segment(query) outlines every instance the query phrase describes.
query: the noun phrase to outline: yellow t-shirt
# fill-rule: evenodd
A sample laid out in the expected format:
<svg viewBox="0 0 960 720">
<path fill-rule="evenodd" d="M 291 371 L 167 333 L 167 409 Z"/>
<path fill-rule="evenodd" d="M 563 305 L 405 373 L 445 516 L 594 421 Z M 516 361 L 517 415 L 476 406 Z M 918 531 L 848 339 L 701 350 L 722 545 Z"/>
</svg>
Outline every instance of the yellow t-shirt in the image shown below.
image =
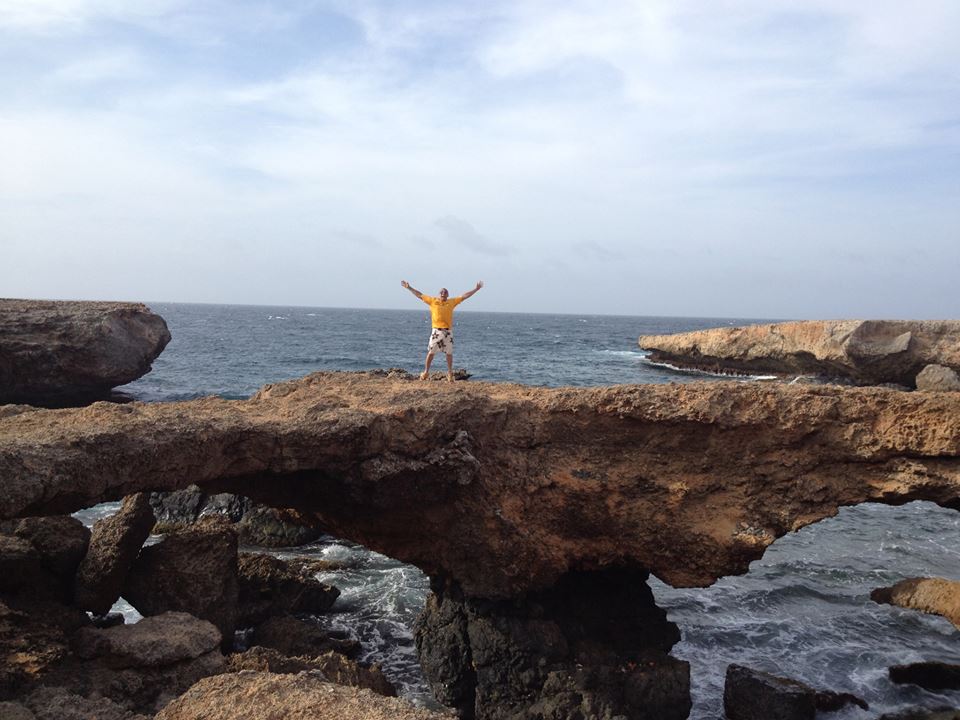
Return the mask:
<svg viewBox="0 0 960 720">
<path fill-rule="evenodd" d="M 444 302 L 440 298 L 422 295 L 421 299 L 430 306 L 432 327 L 437 328 L 452 328 L 453 320 L 453 309 L 462 302 L 465 299 L 461 296 L 453 298 L 449 298 Z"/>
</svg>

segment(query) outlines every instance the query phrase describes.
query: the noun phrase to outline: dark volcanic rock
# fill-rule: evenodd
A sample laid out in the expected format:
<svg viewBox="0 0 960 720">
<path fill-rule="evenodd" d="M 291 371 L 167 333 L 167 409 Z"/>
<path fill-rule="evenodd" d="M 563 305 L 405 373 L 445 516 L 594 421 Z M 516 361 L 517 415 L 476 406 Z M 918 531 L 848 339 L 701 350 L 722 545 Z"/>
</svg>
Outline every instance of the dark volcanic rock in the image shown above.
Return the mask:
<svg viewBox="0 0 960 720">
<path fill-rule="evenodd" d="M 322 527 L 315 517 L 290 509 L 279 509 L 262 506 L 255 506 L 243 516 L 237 527 L 241 539 L 245 544 L 267 547 L 287 547 L 303 545 L 317 539 L 322 533 Z"/>
<path fill-rule="evenodd" d="M 301 613 L 320 614 L 329 609 L 340 593 L 336 588 L 322 583 L 310 576 L 299 573 L 288 562 L 263 554 L 241 553 L 238 562 L 239 584 L 239 610 L 238 626 L 258 625 L 271 616 Z"/>
<path fill-rule="evenodd" d="M 334 637 L 314 623 L 310 623 L 291 616 L 279 616 L 270 618 L 255 628 L 251 641 L 256 645 L 273 649 L 287 656 L 316 656 L 332 650 L 350 656 L 359 651 L 360 646 L 357 641 Z"/>
<path fill-rule="evenodd" d="M 569 573 L 555 588 L 515 601 L 493 601 L 465 598 L 454 588 L 436 588 L 417 624 L 417 648 L 423 671 L 438 699 L 457 708 L 466 717 L 494 720 L 517 718 L 593 718 L 600 720 L 627 717 L 633 720 L 686 718 L 689 711 L 689 665 L 666 654 L 679 639 L 679 631 L 655 605 L 643 571 L 612 570 L 603 572 Z"/>
<path fill-rule="evenodd" d="M 889 674 L 891 681 L 900 684 L 914 684 L 929 690 L 960 689 L 960 665 L 937 662 L 920 662 L 907 665 L 894 666 L 889 668 Z"/>
<path fill-rule="evenodd" d="M 169 534 L 160 543 L 143 548 L 128 575 L 120 594 L 145 616 L 172 611 L 185 612 L 213 623 L 221 631 L 225 650 L 232 646 L 238 608 L 237 536 L 230 526 L 220 522 L 205 522 L 185 530 Z"/>
<path fill-rule="evenodd" d="M 112 516 L 98 521 L 94 525 L 89 549 L 80 566 L 77 577 L 76 601 L 79 606 L 98 615 L 105 614 L 119 597 L 122 585 L 130 568 L 154 525 L 154 518 L 147 493 L 138 493 L 124 499 L 121 509 Z"/>
<path fill-rule="evenodd" d="M 77 568 L 87 550 L 91 532 L 78 520 L 69 516 L 52 516 L 48 517 L 32 517 L 2 523 L 2 529 L 9 534 L 5 541 L 0 535 L 0 590 L 25 593 L 35 597 L 53 599 L 63 602 L 71 602 Z"/>
<path fill-rule="evenodd" d="M 920 708 L 893 713 L 885 714 L 878 719 L 881 720 L 960 720 L 960 709 L 946 707 L 934 708 L 936 709 L 924 708 Z"/>
<path fill-rule="evenodd" d="M 165 321 L 143 305 L 132 303 L 39 301 L 0 299 L 0 403 L 67 404 L 104 396 L 113 388 L 135 380 L 150 370 L 151 364 L 171 339 Z"/>
<path fill-rule="evenodd" d="M 727 669 L 724 693 L 724 709 L 727 720 L 813 720 L 816 713 L 816 691 L 808 686 L 796 681 L 779 677 L 732 663 Z"/>
</svg>

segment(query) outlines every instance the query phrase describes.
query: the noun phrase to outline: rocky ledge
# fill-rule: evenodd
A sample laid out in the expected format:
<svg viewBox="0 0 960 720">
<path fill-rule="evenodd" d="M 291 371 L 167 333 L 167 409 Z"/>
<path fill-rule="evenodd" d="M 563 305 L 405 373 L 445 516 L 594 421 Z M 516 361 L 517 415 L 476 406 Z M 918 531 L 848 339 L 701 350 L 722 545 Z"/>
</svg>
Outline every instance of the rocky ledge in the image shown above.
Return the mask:
<svg viewBox="0 0 960 720">
<path fill-rule="evenodd" d="M 246 402 L 209 398 L 180 403 L 119 405 L 102 403 L 75 410 L 0 409 L 0 518 L 65 512 L 139 491 L 172 491 L 194 483 L 208 493 L 229 492 L 315 516 L 331 533 L 418 566 L 430 575 L 433 592 L 417 628 L 418 655 L 436 695 L 467 718 L 566 717 L 668 719 L 685 717 L 689 706 L 689 667 L 668 654 L 680 633 L 656 605 L 646 581 L 650 571 L 674 586 L 707 585 L 723 575 L 743 573 L 777 537 L 835 513 L 839 507 L 868 501 L 896 504 L 921 499 L 960 509 L 960 395 L 820 385 L 717 383 L 550 389 L 486 383 L 422 383 L 398 373 L 318 373 L 297 381 L 267 386 Z"/>
<path fill-rule="evenodd" d="M 314 514 L 331 532 L 420 567 L 433 576 L 456 580 L 468 596 L 505 597 L 550 586 L 568 570 L 596 570 L 616 566 L 640 566 L 675 586 L 705 586 L 724 575 L 741 573 L 779 536 L 836 513 L 838 507 L 868 501 L 899 504 L 920 498 L 960 508 L 960 395 L 953 393 L 906 394 L 886 389 L 722 383 L 548 389 L 489 383 L 431 384 L 367 373 L 317 373 L 300 380 L 267 386 L 246 402 L 209 398 L 177 403 L 97 404 L 67 411 L 12 408 L 0 420 L 0 517 L 64 513 L 143 490 L 175 490 L 191 483 Z"/>
<path fill-rule="evenodd" d="M 24 403 L 47 406 L 72 405 L 107 396 L 113 388 L 131 382 L 149 371 L 152 363 L 171 339 L 166 323 L 144 305 L 136 303 L 44 301 L 0 299 L 0 403 Z"/>
<path fill-rule="evenodd" d="M 845 380 L 860 385 L 892 383 L 915 388 L 917 375 L 928 365 L 939 364 L 949 371 L 960 371 L 960 321 L 806 321 L 711 329 L 670 335 L 640 336 L 637 344 L 650 352 L 650 360 L 685 368 L 746 374 L 767 373 L 787 376 L 808 375 Z"/>
</svg>

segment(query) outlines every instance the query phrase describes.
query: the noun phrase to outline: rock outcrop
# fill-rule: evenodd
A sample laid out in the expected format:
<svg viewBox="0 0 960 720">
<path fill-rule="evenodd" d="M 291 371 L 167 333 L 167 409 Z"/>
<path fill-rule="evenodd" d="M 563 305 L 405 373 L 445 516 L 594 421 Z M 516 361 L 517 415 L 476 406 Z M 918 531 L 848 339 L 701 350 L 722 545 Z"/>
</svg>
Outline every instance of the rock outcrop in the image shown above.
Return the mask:
<svg viewBox="0 0 960 720">
<path fill-rule="evenodd" d="M 953 392 L 960 391 L 960 374 L 952 368 L 934 364 L 925 366 L 917 376 L 915 381 L 917 390 L 933 392 Z"/>
<path fill-rule="evenodd" d="M 297 572 L 295 567 L 281 560 L 265 554 L 241 553 L 238 559 L 238 599 L 239 603 L 238 626 L 245 627 L 260 624 L 272 616 L 302 613 L 322 614 L 330 608 L 340 593 L 337 588 L 320 582 L 311 576 Z"/>
<path fill-rule="evenodd" d="M 839 507 L 866 501 L 900 504 L 919 498 L 960 509 L 960 393 L 904 393 L 882 388 L 733 383 L 550 389 L 475 383 L 427 383 L 373 373 L 319 373 L 297 381 L 267 386 L 247 402 L 211 398 L 170 404 L 96 404 L 82 409 L 0 413 L 0 475 L 5 481 L 0 517 L 68 511 L 138 491 L 170 491 L 195 483 L 207 493 L 229 492 L 315 516 L 330 532 L 423 568 L 430 575 L 434 592 L 419 633 L 420 655 L 435 690 L 467 716 L 491 720 L 514 716 L 683 717 L 689 702 L 687 665 L 667 655 L 678 634 L 655 606 L 645 581 L 648 571 L 676 586 L 705 585 L 724 575 L 744 572 L 777 537 L 835 513 Z M 176 585 L 210 583 L 205 596 L 224 595 L 222 580 L 210 580 L 209 562 L 191 562 L 197 541 L 173 552 L 170 537 L 140 554 L 143 578 L 168 576 L 169 596 L 176 597 Z M 144 581 L 139 599 L 132 581 L 122 594 L 136 606 L 168 591 Z M 254 641 L 267 646 L 272 627 L 295 618 L 273 618 L 255 629 Z M 307 648 L 277 647 L 286 655 L 317 655 L 329 639 L 317 638 Z M 168 551 L 171 560 L 162 574 L 154 560 Z M 621 597 L 630 598 L 629 612 L 617 610 Z M 285 628 L 277 634 L 285 640 L 301 631 Z M 236 556 L 235 542 L 218 557 Z"/>
<path fill-rule="evenodd" d="M 508 597 L 551 586 L 565 572 L 629 565 L 646 568 L 673 586 L 707 585 L 723 575 L 742 573 L 777 537 L 835 513 L 840 506 L 869 501 L 899 504 L 920 498 L 960 508 L 960 395 L 949 393 L 901 393 L 887 389 L 724 383 L 550 389 L 483 383 L 426 384 L 359 373 L 319 373 L 297 381 L 267 386 L 247 402 L 211 398 L 168 404 L 96 404 L 82 409 L 26 412 L 0 419 L 0 475 L 5 481 L 0 517 L 70 511 L 140 490 L 172 490 L 193 482 L 313 513 L 333 533 L 420 567 L 433 577 L 454 579 L 468 597 Z"/>
<path fill-rule="evenodd" d="M 939 364 L 955 370 L 960 369 L 960 321 L 848 321 L 806 321 L 712 329 L 667 335 L 641 336 L 638 341 L 640 347 L 650 351 L 650 360 L 685 368 L 753 374 L 806 375 L 844 379 L 860 385 L 893 383 L 914 388 L 918 373 L 928 364 Z"/>
<path fill-rule="evenodd" d="M 22 403 L 59 406 L 79 403 L 108 395 L 112 388 L 128 383 L 144 375 L 171 338 L 164 320 L 139 303 L 41 301 L 0 299 L 0 403 Z"/>
<path fill-rule="evenodd" d="M 960 665 L 931 661 L 894 666 L 889 668 L 889 676 L 892 682 L 900 684 L 914 684 L 933 691 L 952 690 L 960 689 Z"/>
<path fill-rule="evenodd" d="M 450 720 L 449 716 L 418 708 L 403 700 L 384 697 L 364 689 L 344 687 L 327 682 L 320 676 L 306 672 L 294 675 L 251 671 L 244 671 L 205 678 L 157 714 L 155 720 L 232 720 L 241 717 L 251 720 L 282 718 L 286 720 L 342 720 L 346 718 L 368 720 Z"/>
<path fill-rule="evenodd" d="M 149 503 L 149 494 L 139 492 L 124 499 L 121 509 L 112 516 L 97 521 L 93 527 L 89 548 L 78 570 L 75 600 L 79 606 L 98 615 L 106 614 L 120 596 L 122 585 L 130 568 L 137 557 L 155 522 L 154 516 Z"/>
<path fill-rule="evenodd" d="M 862 699 L 849 693 L 840 693 L 832 691 L 819 691 L 801 682 L 732 663 L 726 671 L 724 694 L 724 707 L 726 720 L 814 720 L 818 713 L 835 712 L 849 705 L 855 705 L 866 711 L 870 706 Z"/>
<path fill-rule="evenodd" d="M 960 582 L 943 578 L 911 578 L 902 581 L 891 587 L 879 588 L 871 592 L 871 598 L 874 602 L 895 605 L 900 607 L 943 616 L 960 630 Z"/>
<path fill-rule="evenodd" d="M 186 530 L 169 534 L 159 543 L 143 548 L 126 577 L 122 589 L 122 596 L 141 613 L 146 616 L 176 611 L 185 612 L 214 624 L 222 635 L 224 651 L 232 648 L 239 610 L 237 536 L 229 525 L 212 520 Z"/>
</svg>

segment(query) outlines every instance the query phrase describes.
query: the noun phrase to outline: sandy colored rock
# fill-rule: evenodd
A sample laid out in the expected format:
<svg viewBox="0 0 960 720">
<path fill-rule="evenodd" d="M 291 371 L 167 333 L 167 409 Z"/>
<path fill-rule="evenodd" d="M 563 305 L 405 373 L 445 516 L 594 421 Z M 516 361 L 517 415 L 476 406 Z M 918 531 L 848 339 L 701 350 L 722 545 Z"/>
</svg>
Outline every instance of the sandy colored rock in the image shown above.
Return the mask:
<svg viewBox="0 0 960 720">
<path fill-rule="evenodd" d="M 43 410 L 0 419 L 0 476 L 6 478 L 0 516 L 64 512 L 139 490 L 171 490 L 191 483 L 314 514 L 334 534 L 419 567 L 432 576 L 454 578 L 471 597 L 506 597 L 549 586 L 571 567 L 589 570 L 627 563 L 645 568 L 674 586 L 708 585 L 722 575 L 743 573 L 777 537 L 836 513 L 839 507 L 867 501 L 896 504 L 922 499 L 960 508 L 960 394 L 907 393 L 886 389 L 731 382 L 551 389 L 487 383 L 427 383 L 363 373 L 317 373 L 300 380 L 267 386 L 247 401 L 206 398 L 187 402 L 119 405 L 100 403 L 74 410 Z"/>
<path fill-rule="evenodd" d="M 156 715 L 155 720 L 235 720 L 241 717 L 247 720 L 272 720 L 276 718 L 287 720 L 438 720 L 442 718 L 449 720 L 450 716 L 418 708 L 400 699 L 383 697 L 368 690 L 335 685 L 307 672 L 295 675 L 248 671 L 204 678 Z"/>
<path fill-rule="evenodd" d="M 231 654 L 227 659 L 228 671 L 252 670 L 292 674 L 309 671 L 316 671 L 322 673 L 324 679 L 337 684 L 365 688 L 381 695 L 393 697 L 397 695 L 396 690 L 387 679 L 378 665 L 365 666 L 337 652 L 330 651 L 314 656 L 287 656 L 271 648 L 256 646 L 242 653 Z"/>
<path fill-rule="evenodd" d="M 916 389 L 922 391 L 939 392 L 943 392 L 947 391 L 952 392 L 960 391 L 960 376 L 954 369 L 940 365 L 928 365 L 916 376 Z"/>
<path fill-rule="evenodd" d="M 874 589 L 871 593 L 871 599 L 875 602 L 895 605 L 900 607 L 943 616 L 960 630 L 960 582 L 943 578 L 912 578 L 900 582 L 891 587 Z"/>
<path fill-rule="evenodd" d="M 0 299 L 0 403 L 58 404 L 69 403 L 107 394 L 113 388 L 135 380 L 150 370 L 153 361 L 165 347 L 171 337 L 163 319 L 139 303 L 45 301 Z"/>
<path fill-rule="evenodd" d="M 844 378 L 859 384 L 895 383 L 912 387 L 918 374 L 924 366 L 935 363 L 960 370 L 960 321 L 909 321 L 845 320 L 841 321 L 808 321 L 719 328 L 668 335 L 641 336 L 638 341 L 640 347 L 651 351 L 650 360 L 677 366 L 711 371 L 789 375 L 811 374 L 831 378 Z"/>
<path fill-rule="evenodd" d="M 137 493 L 124 499 L 121 509 L 112 516 L 97 521 L 93 527 L 89 548 L 78 570 L 75 594 L 77 605 L 98 615 L 106 614 L 120 596 L 121 588 L 129 570 L 149 535 L 155 521 L 147 493 Z"/>
<path fill-rule="evenodd" d="M 30 695 L 23 702 L 33 713 L 32 717 L 38 720 L 148 720 L 147 716 L 128 711 L 107 698 L 87 698 L 73 694 L 61 688 L 41 688 Z M 0 711 L 0 718 L 8 719 Z"/>
</svg>

